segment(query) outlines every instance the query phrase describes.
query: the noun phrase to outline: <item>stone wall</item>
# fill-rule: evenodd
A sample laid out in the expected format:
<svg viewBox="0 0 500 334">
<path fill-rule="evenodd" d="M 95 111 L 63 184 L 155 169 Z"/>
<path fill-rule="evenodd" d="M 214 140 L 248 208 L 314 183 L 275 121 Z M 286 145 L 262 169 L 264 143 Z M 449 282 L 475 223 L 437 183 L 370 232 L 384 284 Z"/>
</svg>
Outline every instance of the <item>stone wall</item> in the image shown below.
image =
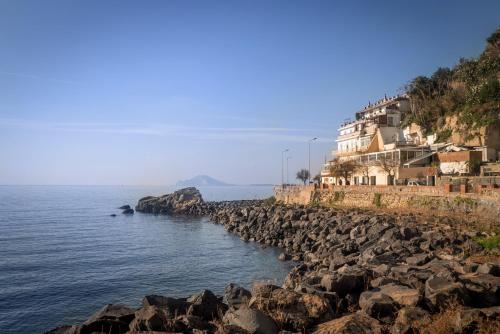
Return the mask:
<svg viewBox="0 0 500 334">
<path fill-rule="evenodd" d="M 421 186 L 417 187 L 399 186 L 350 186 L 334 186 L 328 189 L 320 190 L 310 186 L 302 186 L 282 188 L 275 188 L 275 196 L 278 201 L 289 204 L 298 204 L 317 203 L 331 206 L 348 207 L 376 208 L 429 210 L 442 213 L 451 212 L 461 214 L 472 214 L 500 222 L 500 189 L 483 189 L 481 194 L 469 193 L 446 192 L 445 187 Z"/>
</svg>

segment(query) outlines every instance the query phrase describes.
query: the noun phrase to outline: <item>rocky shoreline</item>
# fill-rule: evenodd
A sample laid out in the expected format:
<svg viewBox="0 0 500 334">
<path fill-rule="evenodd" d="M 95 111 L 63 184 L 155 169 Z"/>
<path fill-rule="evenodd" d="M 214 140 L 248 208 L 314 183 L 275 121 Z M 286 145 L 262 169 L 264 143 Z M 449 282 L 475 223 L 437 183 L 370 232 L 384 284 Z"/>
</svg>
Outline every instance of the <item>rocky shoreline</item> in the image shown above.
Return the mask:
<svg viewBox="0 0 500 334">
<path fill-rule="evenodd" d="M 180 299 L 158 296 L 146 296 L 139 310 L 120 305 L 107 305 L 81 325 L 63 326 L 48 332 L 53 334 L 120 333 L 260 333 L 264 334 L 298 332 L 331 333 L 496 333 L 500 327 L 500 268 L 497 257 L 489 263 L 476 256 L 484 250 L 475 240 L 477 232 L 461 231 L 449 220 L 438 219 L 431 221 L 410 213 L 393 214 L 306 206 L 287 206 L 266 201 L 204 202 L 196 188 L 188 188 L 169 195 L 142 198 L 136 207 L 137 212 L 160 214 L 181 214 L 208 216 L 213 223 L 220 224 L 246 241 L 255 242 L 284 249 L 280 259 L 297 261 L 298 265 L 291 270 L 281 287 L 269 284 L 257 284 L 249 291 L 232 283 L 227 286 L 224 296 L 217 296 L 206 290 L 188 298 Z"/>
</svg>

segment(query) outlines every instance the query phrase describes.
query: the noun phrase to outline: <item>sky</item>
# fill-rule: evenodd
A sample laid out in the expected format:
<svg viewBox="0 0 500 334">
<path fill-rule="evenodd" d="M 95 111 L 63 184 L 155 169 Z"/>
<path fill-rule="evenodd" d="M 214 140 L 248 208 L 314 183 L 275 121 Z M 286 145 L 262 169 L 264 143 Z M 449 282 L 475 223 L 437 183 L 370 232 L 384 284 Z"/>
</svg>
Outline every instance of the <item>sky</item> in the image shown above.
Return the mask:
<svg viewBox="0 0 500 334">
<path fill-rule="evenodd" d="M 318 137 L 311 145 L 311 170 L 315 175 L 333 150 L 339 124 L 372 101 L 402 92 L 404 85 L 417 75 L 429 75 L 439 66 L 453 66 L 460 58 L 478 56 L 484 48 L 485 40 L 500 24 L 500 1 L 245 1 L 196 1 L 0 0 L 0 184 L 131 185 L 167 185 L 202 173 L 234 184 L 281 183 L 282 151 L 289 148 L 289 181 L 293 182 L 297 170 L 308 167 L 308 139 Z"/>
</svg>

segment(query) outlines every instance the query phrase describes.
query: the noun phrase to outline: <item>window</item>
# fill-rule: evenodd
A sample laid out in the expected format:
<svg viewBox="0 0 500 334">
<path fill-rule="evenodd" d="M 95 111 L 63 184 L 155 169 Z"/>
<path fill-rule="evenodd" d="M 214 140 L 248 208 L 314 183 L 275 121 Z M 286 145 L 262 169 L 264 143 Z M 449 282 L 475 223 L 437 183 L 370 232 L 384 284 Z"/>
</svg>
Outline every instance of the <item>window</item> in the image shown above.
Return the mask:
<svg viewBox="0 0 500 334">
<path fill-rule="evenodd" d="M 376 185 L 376 176 L 371 176 L 370 179 L 370 185 Z"/>
</svg>

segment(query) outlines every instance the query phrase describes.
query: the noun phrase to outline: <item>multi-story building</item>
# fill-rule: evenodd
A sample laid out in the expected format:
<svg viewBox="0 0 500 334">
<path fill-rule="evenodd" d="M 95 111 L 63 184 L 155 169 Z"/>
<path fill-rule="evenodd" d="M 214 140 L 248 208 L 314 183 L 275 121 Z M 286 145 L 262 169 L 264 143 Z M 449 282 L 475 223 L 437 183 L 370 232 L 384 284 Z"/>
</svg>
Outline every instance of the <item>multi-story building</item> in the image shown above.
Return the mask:
<svg viewBox="0 0 500 334">
<path fill-rule="evenodd" d="M 337 150 L 332 151 L 333 159 L 326 163 L 321 173 L 323 184 L 359 184 L 382 185 L 393 184 L 398 177 L 399 166 L 406 164 L 412 167 L 426 166 L 430 163 L 431 151 L 427 143 L 432 138 L 418 138 L 412 131 L 404 131 L 400 126 L 405 113 L 409 111 L 409 100 L 406 95 L 389 98 L 385 97 L 373 104 L 370 103 L 360 111 L 356 113 L 356 120 L 343 123 L 338 130 L 339 134 L 337 140 Z M 349 177 L 333 175 L 330 170 L 330 166 L 338 161 L 342 161 L 351 160 L 356 167 L 348 173 Z M 423 177 L 427 177 L 429 173 L 424 170 Z"/>
</svg>

